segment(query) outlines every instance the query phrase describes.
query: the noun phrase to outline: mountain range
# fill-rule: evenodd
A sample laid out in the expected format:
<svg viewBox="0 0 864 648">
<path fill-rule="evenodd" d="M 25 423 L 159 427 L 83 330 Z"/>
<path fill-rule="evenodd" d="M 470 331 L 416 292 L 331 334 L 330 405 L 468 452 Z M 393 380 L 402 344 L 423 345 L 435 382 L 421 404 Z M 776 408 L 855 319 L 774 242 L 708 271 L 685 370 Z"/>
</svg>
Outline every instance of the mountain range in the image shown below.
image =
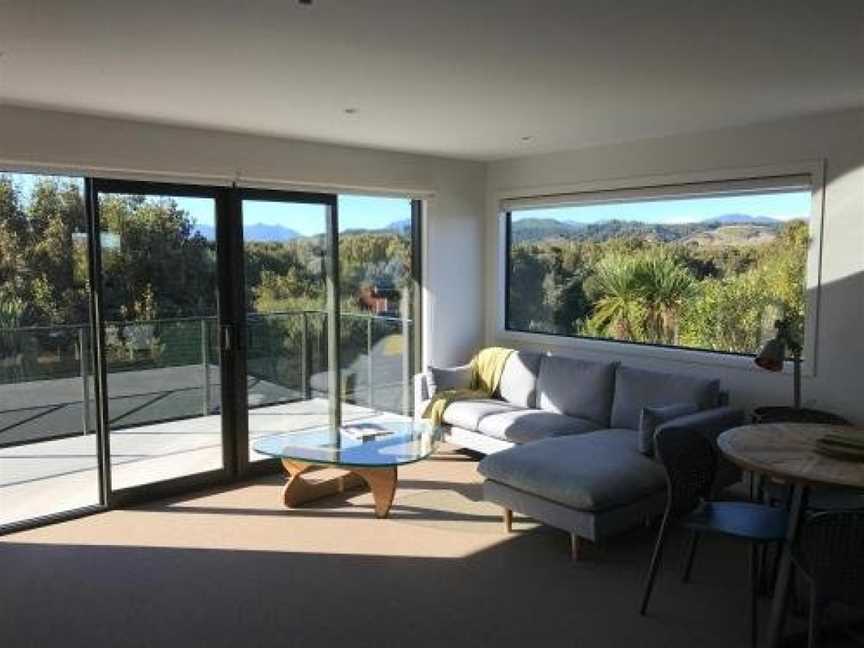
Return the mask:
<svg viewBox="0 0 864 648">
<path fill-rule="evenodd" d="M 756 216 L 740 213 L 732 213 L 706 219 L 702 223 L 715 223 L 723 225 L 741 225 L 745 224 L 754 225 L 778 225 L 784 221 L 763 216 Z"/>
<path fill-rule="evenodd" d="M 262 242 L 284 242 L 306 237 L 293 229 L 279 225 L 269 225 L 261 223 L 244 225 L 244 240 Z M 345 230 L 340 234 L 347 235 L 370 233 L 390 233 L 394 232 L 401 235 L 410 235 L 411 219 L 406 219 L 391 223 L 384 228 L 374 229 L 353 229 Z M 194 230 L 209 240 L 215 240 L 215 227 L 210 225 L 196 224 Z"/>
<path fill-rule="evenodd" d="M 683 243 L 697 245 L 721 245 L 727 242 L 765 243 L 772 240 L 784 221 L 761 216 L 745 214 L 726 214 L 700 221 L 685 223 L 650 223 L 634 221 L 612 220 L 593 223 L 581 223 L 545 218 L 526 218 L 513 221 L 511 235 L 514 242 L 535 241 L 559 238 L 582 241 L 600 242 L 619 237 L 633 237 L 662 242 L 679 241 Z M 699 236 L 705 233 L 713 233 L 709 235 Z"/>
<path fill-rule="evenodd" d="M 251 241 L 286 242 L 300 237 L 303 235 L 292 229 L 278 225 L 268 225 L 259 223 L 244 226 L 244 240 Z M 196 232 L 200 234 L 209 240 L 215 240 L 215 226 L 198 224 L 194 228 Z"/>
<path fill-rule="evenodd" d="M 410 235 L 411 225 L 411 219 L 402 219 L 404 220 L 395 221 L 382 228 L 353 228 L 340 231 L 341 235 L 368 234 L 395 233 L 399 235 Z"/>
</svg>

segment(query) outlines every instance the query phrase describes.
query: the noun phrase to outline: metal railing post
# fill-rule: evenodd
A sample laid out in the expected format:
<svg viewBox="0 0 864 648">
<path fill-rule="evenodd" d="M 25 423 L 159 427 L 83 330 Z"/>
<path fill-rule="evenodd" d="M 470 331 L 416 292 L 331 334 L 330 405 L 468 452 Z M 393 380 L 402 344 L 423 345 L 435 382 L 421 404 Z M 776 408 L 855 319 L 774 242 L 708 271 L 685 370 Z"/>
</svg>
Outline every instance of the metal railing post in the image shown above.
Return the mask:
<svg viewBox="0 0 864 648">
<path fill-rule="evenodd" d="M 202 416 L 207 416 L 210 412 L 210 402 L 211 384 L 209 367 L 208 346 L 208 330 L 206 318 L 202 318 L 200 322 L 201 350 L 203 376 L 202 389 L 203 393 L 202 412 Z"/>
<path fill-rule="evenodd" d="M 304 400 L 311 400 L 311 386 L 310 382 L 311 360 L 309 345 L 309 329 L 307 312 L 303 310 L 302 315 L 301 361 L 301 388 Z"/>
<path fill-rule="evenodd" d="M 368 400 L 368 405 L 369 409 L 374 409 L 374 374 L 372 349 L 373 343 L 373 331 L 372 327 L 373 321 L 373 316 L 369 315 L 367 318 L 366 344 L 367 342 L 367 378 Z"/>
<path fill-rule="evenodd" d="M 411 410 L 413 401 L 412 394 L 412 385 L 410 349 L 411 340 L 409 333 L 410 321 L 406 316 L 406 310 L 403 305 L 401 319 L 403 344 L 402 349 L 402 407 L 403 415 L 407 417 L 411 415 Z"/>
<path fill-rule="evenodd" d="M 270 378 L 274 383 L 278 384 L 278 361 L 277 356 L 274 351 L 273 345 L 274 329 L 276 325 L 275 318 L 267 320 L 264 330 L 266 340 L 267 352 L 266 358 L 269 362 Z"/>
<path fill-rule="evenodd" d="M 90 428 L 90 391 L 88 371 L 89 347 L 87 343 L 88 337 L 86 327 L 82 326 L 78 330 L 79 362 L 82 381 L 82 425 L 83 435 L 88 435 Z"/>
</svg>

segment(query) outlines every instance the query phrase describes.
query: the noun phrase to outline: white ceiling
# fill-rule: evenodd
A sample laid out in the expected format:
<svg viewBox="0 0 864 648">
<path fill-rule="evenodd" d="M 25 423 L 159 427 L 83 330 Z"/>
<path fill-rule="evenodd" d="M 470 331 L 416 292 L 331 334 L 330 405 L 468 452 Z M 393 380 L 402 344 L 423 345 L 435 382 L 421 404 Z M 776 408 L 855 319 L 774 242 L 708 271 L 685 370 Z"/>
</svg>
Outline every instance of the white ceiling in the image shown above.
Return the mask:
<svg viewBox="0 0 864 648">
<path fill-rule="evenodd" d="M 315 0 L 313 6 L 300 6 L 296 0 L 0 0 L 0 102 L 476 159 L 491 159 L 723 127 L 864 104 L 864 0 Z"/>
</svg>

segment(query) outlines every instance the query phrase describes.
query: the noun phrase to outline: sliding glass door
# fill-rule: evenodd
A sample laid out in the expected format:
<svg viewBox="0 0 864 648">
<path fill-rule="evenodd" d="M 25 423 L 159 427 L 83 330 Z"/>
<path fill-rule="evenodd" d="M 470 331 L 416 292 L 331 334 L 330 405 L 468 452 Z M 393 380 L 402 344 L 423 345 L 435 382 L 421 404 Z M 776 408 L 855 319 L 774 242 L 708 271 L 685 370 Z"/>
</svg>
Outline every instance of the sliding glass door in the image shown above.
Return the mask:
<svg viewBox="0 0 864 648">
<path fill-rule="evenodd" d="M 412 401 L 411 381 L 414 370 L 415 314 L 417 302 L 415 244 L 419 215 L 416 201 L 404 198 L 339 195 L 339 251 L 341 316 L 340 329 L 343 419 L 361 419 L 411 415 Z"/>
<path fill-rule="evenodd" d="M 255 438 L 334 423 L 338 420 L 338 401 L 330 397 L 339 379 L 333 375 L 337 365 L 330 340 L 334 307 L 339 310 L 335 294 L 335 266 L 332 253 L 336 219 L 335 197 L 326 195 L 245 190 L 240 193 L 244 270 L 245 332 L 241 333 L 245 350 L 247 423 L 249 443 L 248 461 L 253 462 L 265 459 L 252 448 Z"/>
<path fill-rule="evenodd" d="M 97 280 L 100 284 L 100 342 L 105 371 L 103 394 L 112 492 L 204 473 L 221 472 L 225 467 L 219 337 L 220 311 L 217 250 L 217 207 L 220 190 L 213 189 L 98 180 L 95 187 L 100 249 Z"/>
<path fill-rule="evenodd" d="M 241 190 L 239 204 L 242 228 L 244 330 L 241 334 L 247 414 L 243 422 L 248 430 L 248 462 L 266 460 L 254 451 L 254 441 L 264 436 L 294 432 L 329 424 L 412 415 L 411 378 L 417 353 L 419 298 L 419 235 L 420 203 L 409 199 Z"/>
<path fill-rule="evenodd" d="M 23 173 L 0 173 L 0 528 L 101 503 L 98 443 L 95 428 L 91 351 L 90 296 L 88 277 L 89 253 L 83 179 Z"/>
<path fill-rule="evenodd" d="M 256 438 L 353 420 L 411 415 L 410 382 L 418 352 L 419 201 L 100 179 L 0 173 L 0 531 L 94 507 L 116 506 L 207 485 L 255 470 L 268 470 L 252 447 Z"/>
</svg>

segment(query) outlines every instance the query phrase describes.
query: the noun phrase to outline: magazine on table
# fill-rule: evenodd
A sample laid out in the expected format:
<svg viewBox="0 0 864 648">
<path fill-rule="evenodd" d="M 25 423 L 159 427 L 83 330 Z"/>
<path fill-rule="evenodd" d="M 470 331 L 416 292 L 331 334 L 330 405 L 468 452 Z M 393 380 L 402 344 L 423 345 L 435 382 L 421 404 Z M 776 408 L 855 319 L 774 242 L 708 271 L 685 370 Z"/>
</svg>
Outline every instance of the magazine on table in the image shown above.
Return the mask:
<svg viewBox="0 0 864 648">
<path fill-rule="evenodd" d="M 361 441 L 367 441 L 394 434 L 394 431 L 383 425 L 376 423 L 357 423 L 340 427 L 340 431 L 346 436 L 353 439 Z"/>
</svg>

